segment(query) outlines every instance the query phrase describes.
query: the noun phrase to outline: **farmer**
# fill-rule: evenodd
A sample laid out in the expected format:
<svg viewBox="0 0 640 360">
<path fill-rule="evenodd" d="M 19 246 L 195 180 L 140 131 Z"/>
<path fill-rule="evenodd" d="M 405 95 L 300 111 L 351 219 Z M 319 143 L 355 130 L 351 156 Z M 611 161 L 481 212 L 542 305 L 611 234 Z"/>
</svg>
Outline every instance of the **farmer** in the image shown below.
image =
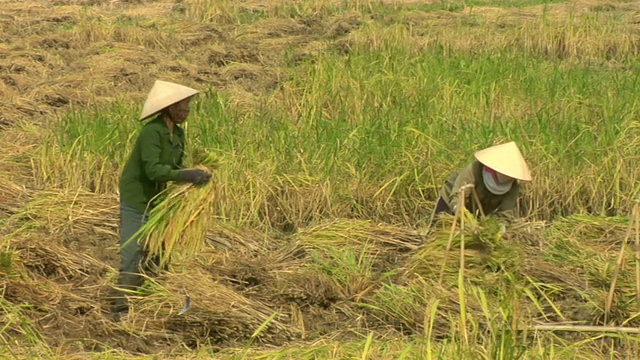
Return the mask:
<svg viewBox="0 0 640 360">
<path fill-rule="evenodd" d="M 117 322 L 123 314 L 128 313 L 128 303 L 123 290 L 133 290 L 142 285 L 144 278 L 140 273 L 155 270 L 153 266 L 157 266 L 157 259 L 149 261 L 135 238 L 129 241 L 148 219 L 148 211 L 158 202 L 153 198 L 166 188 L 167 181 L 182 181 L 202 185 L 210 180 L 210 174 L 200 169 L 183 169 L 184 143 L 184 131 L 180 126 L 186 119 L 189 113 L 189 104 L 191 99 L 198 91 L 178 84 L 157 80 L 153 86 L 142 109 L 140 121 L 158 115 L 143 126 L 121 174 L 119 191 L 120 195 L 120 262 L 117 288 L 112 293 L 112 312 Z"/>
<path fill-rule="evenodd" d="M 515 209 L 519 192 L 519 181 L 531 181 L 530 171 L 515 141 L 494 146 L 479 151 L 474 154 L 476 160 L 462 169 L 451 174 L 441 189 L 430 223 L 430 226 L 436 214 L 444 212 L 452 215 L 456 214 L 460 193 L 464 190 L 465 201 L 464 205 L 470 212 L 477 215 L 478 209 L 471 188 L 474 188 L 485 215 L 496 214 L 508 220 L 515 216 Z"/>
</svg>

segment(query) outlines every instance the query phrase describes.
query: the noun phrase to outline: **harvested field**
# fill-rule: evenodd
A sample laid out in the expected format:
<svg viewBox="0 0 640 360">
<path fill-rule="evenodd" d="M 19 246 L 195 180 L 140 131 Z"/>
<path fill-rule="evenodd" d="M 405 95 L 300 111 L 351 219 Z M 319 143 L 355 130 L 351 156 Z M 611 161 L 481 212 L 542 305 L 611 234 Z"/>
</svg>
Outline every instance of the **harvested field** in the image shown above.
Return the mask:
<svg viewBox="0 0 640 360">
<path fill-rule="evenodd" d="M 0 1 L 0 191 L 0 338 L 7 358 L 208 358 L 305 359 L 309 358 L 632 359 L 639 353 L 640 219 L 638 190 L 640 142 L 639 66 L 640 5 L 624 0 L 368 1 L 56 0 Z M 118 178 L 141 123 L 135 121 L 148 91 L 157 78 L 177 82 L 202 90 L 186 123 L 188 163 L 212 169 L 213 181 L 202 188 L 172 186 L 172 195 L 152 217 L 149 244 L 172 243 L 170 268 L 149 279 L 131 301 L 131 313 L 120 323 L 111 321 L 106 296 L 116 279 L 118 264 Z M 517 209 L 521 217 L 502 235 L 496 218 L 465 218 L 463 227 L 451 217 L 442 216 L 431 233 L 425 231 L 439 188 L 450 172 L 468 163 L 474 150 L 508 140 L 519 142 L 535 177 L 524 186 Z M 178 315 L 188 293 L 190 310 Z"/>
</svg>

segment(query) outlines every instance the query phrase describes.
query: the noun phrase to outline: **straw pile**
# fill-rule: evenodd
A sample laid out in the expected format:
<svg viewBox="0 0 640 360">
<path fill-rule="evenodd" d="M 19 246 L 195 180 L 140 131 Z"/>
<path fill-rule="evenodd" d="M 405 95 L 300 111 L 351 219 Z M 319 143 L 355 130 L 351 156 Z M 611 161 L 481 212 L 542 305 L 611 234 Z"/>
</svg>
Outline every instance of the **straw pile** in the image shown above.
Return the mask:
<svg viewBox="0 0 640 360">
<path fill-rule="evenodd" d="M 57 236 L 86 236 L 95 235 L 116 237 L 119 213 L 117 196 L 111 195 L 105 196 L 82 190 L 71 192 L 42 191 L 28 201 L 17 211 L 11 219 L 12 223 L 21 222 L 28 222 L 32 228 L 38 228 L 50 235 Z"/>
<path fill-rule="evenodd" d="M 4 178 L 5 177 L 0 177 L 0 218 L 4 214 L 13 212 L 17 210 L 23 200 L 26 200 L 27 194 L 25 187 L 17 184 Z"/>
</svg>

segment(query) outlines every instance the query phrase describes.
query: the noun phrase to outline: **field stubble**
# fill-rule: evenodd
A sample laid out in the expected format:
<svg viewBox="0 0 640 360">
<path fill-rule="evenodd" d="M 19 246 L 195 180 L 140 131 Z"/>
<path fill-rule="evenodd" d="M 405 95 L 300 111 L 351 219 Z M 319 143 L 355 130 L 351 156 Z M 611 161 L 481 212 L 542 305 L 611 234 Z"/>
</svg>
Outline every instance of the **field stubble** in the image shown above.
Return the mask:
<svg viewBox="0 0 640 360">
<path fill-rule="evenodd" d="M 524 331 L 536 323 L 637 326 L 635 261 L 630 250 L 621 254 L 622 239 L 639 236 L 628 226 L 637 188 L 640 129 L 638 121 L 638 5 L 614 0 L 604 5 L 586 1 L 517 7 L 527 2 L 503 2 L 501 7 L 445 2 L 318 2 L 122 1 L 59 1 L 47 2 L 0 1 L 0 128 L 5 151 L 0 156 L 0 217 L 3 239 L 0 266 L 2 336 L 8 353 L 15 357 L 114 358 L 161 352 L 165 355 L 278 358 L 563 358 L 629 357 L 638 353 L 636 334 Z M 198 163 L 201 148 L 219 160 L 212 184 L 201 190 L 187 189 L 184 202 L 174 204 L 173 217 L 158 219 L 155 241 L 197 211 L 216 216 L 195 223 L 173 241 L 186 247 L 204 239 L 196 254 L 177 252 L 172 270 L 149 282 L 124 323 L 117 325 L 109 321 L 104 297 L 117 269 L 117 176 L 139 125 L 132 119 L 157 76 L 206 90 L 188 121 L 189 160 Z M 465 164 L 474 149 L 507 139 L 517 140 L 537 177 L 525 190 L 520 206 L 525 218 L 500 239 L 494 221 L 465 222 L 464 283 L 459 281 L 459 231 L 439 283 L 452 218 L 445 217 L 428 239 L 421 235 L 440 184 L 452 169 Z M 177 316 L 187 289 L 193 305 L 185 315 Z M 616 289 L 608 312 L 606 302 L 615 275 Z"/>
</svg>

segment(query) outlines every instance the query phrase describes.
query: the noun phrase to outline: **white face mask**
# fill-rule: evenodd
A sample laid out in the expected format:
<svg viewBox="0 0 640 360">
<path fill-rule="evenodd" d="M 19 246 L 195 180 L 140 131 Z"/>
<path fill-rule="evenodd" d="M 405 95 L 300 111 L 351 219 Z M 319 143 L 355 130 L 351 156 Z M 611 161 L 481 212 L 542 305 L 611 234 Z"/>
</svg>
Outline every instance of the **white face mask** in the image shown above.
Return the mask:
<svg viewBox="0 0 640 360">
<path fill-rule="evenodd" d="M 482 173 L 485 186 L 490 192 L 496 195 L 502 195 L 508 192 L 511 188 L 513 183 L 513 179 L 507 177 L 501 174 L 495 174 L 500 176 L 501 180 L 504 179 L 507 181 L 503 182 L 497 182 L 492 174 L 483 167 Z"/>
</svg>

